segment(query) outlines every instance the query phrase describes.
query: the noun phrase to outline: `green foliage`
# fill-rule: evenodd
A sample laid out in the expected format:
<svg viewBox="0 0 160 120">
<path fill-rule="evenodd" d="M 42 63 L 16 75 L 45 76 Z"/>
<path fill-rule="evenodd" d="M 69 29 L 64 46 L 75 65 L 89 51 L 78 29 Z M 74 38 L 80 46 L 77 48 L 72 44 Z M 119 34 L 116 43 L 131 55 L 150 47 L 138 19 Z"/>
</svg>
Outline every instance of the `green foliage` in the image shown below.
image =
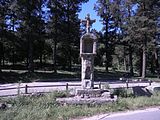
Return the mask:
<svg viewBox="0 0 160 120">
<path fill-rule="evenodd" d="M 130 73 L 133 77 L 133 70 L 137 70 L 141 73 L 143 73 L 143 77 L 145 77 L 146 68 L 151 65 L 152 71 L 157 67 L 153 67 L 151 59 L 148 57 L 150 53 L 154 54 L 156 47 L 155 41 L 156 33 L 158 29 L 158 26 L 156 25 L 158 18 L 159 12 L 160 14 L 158 7 L 159 3 L 158 1 L 140 0 L 139 1 L 135 0 L 119 0 L 115 1 L 103 0 L 97 0 L 95 7 L 95 9 L 97 13 L 97 15 L 101 17 L 101 22 L 102 22 L 104 26 L 102 30 L 104 32 L 102 35 L 104 40 L 101 40 L 100 43 L 105 45 L 104 50 L 104 52 L 100 52 L 101 56 L 103 56 L 105 52 L 106 56 L 107 57 L 101 57 L 102 60 L 104 58 L 106 69 L 109 65 L 110 60 L 112 62 L 112 66 L 116 67 L 119 69 L 123 68 L 123 70 L 130 70 Z M 135 64 L 134 59 L 138 59 L 139 64 Z M 152 59 L 156 59 L 153 56 Z M 141 53 L 138 51 L 142 51 Z M 143 57 L 142 59 L 142 55 L 143 53 Z M 158 67 L 158 63 L 156 66 Z"/>
<path fill-rule="evenodd" d="M 111 65 L 112 59 L 112 54 L 114 54 L 114 41 L 116 37 L 116 28 L 117 30 L 116 26 L 117 24 L 116 17 L 114 16 L 119 15 L 113 12 L 113 11 L 115 7 L 114 4 L 115 6 L 115 1 L 112 2 L 108 0 L 97 0 L 96 4 L 94 8 L 94 9 L 97 13 L 98 16 L 100 16 L 102 24 L 103 24 L 103 28 L 102 29 L 103 33 L 100 33 L 100 38 L 99 42 L 104 45 L 104 48 L 100 49 L 101 51 L 101 57 L 102 55 L 101 59 L 103 60 L 103 63 L 106 69 L 106 72 L 108 72 L 108 67 L 112 66 Z"/>
<path fill-rule="evenodd" d="M 53 65 L 50 65 L 56 74 L 57 69 L 69 69 L 73 68 L 73 64 L 80 64 L 79 53 L 79 41 L 81 34 L 80 27 L 80 21 L 77 14 L 82 10 L 81 6 L 82 4 L 88 2 L 88 0 L 51 0 L 47 1 L 41 0 L 25 0 L 21 1 L 3 0 L 0 3 L 0 66 L 4 68 L 4 63 L 11 64 L 13 69 L 17 68 L 16 64 L 19 63 L 27 66 L 22 69 L 28 69 L 29 72 L 33 72 L 37 68 L 37 62 L 42 68 L 44 63 L 51 60 Z M 99 45 L 95 59 L 95 65 L 101 66 L 105 66 L 107 72 L 109 67 L 117 69 L 129 71 L 133 76 L 133 71 L 140 71 L 142 74 L 142 62 L 143 64 L 143 73 L 148 70 L 151 70 L 154 74 L 157 70 L 158 66 L 157 58 L 153 55 L 158 53 L 157 50 L 156 34 L 159 34 L 158 19 L 160 14 L 159 5 L 159 0 L 112 0 L 114 1 L 106 0 L 97 0 L 94 9 L 100 17 L 103 27 L 101 31 L 93 32 L 99 35 Z M 157 64 L 153 64 L 155 60 Z M 144 57 L 142 58 L 142 53 Z"/>
<path fill-rule="evenodd" d="M 119 97 L 125 98 L 130 97 L 134 97 L 133 91 L 131 89 L 121 88 L 116 88 L 118 89 L 114 89 L 112 93 L 113 94 L 118 96 Z"/>
<path fill-rule="evenodd" d="M 51 38 L 50 41 L 51 45 L 50 43 L 53 53 L 53 58 L 54 70 L 56 73 L 56 66 L 57 64 L 62 66 L 65 70 L 66 67 L 71 70 L 72 66 L 72 63 L 78 63 L 78 57 L 79 52 L 78 47 L 79 49 L 80 31 L 80 26 L 78 17 L 77 13 L 81 10 L 81 7 L 80 7 L 83 2 L 87 2 L 89 0 L 69 0 L 65 1 L 51 0 L 50 2 L 49 0 L 48 6 L 50 9 L 50 14 L 52 14 L 54 15 L 50 17 L 50 22 L 48 22 L 48 29 L 49 27 L 48 37 Z"/>
<path fill-rule="evenodd" d="M 25 62 L 29 71 L 29 72 L 33 72 L 36 66 L 34 64 L 34 60 L 39 60 L 41 65 L 46 59 L 49 60 L 53 58 L 53 62 L 54 66 L 52 67 L 56 70 L 56 66 L 57 64 L 64 67 L 72 67 L 71 64 L 74 63 L 78 63 L 79 52 L 78 47 L 79 49 L 80 29 L 79 21 L 77 13 L 81 11 L 81 4 L 86 2 L 89 0 L 69 0 L 65 1 L 51 0 L 52 1 L 34 0 L 12 1 L 1 1 L 0 4 L 0 14 L 2 18 L 0 22 L 1 27 L 0 30 L 1 31 L 0 36 L 0 51 L 2 52 L 0 56 L 0 61 L 5 61 L 12 62 L 14 66 L 18 62 Z M 44 42 L 49 39 L 51 41 L 49 45 Z"/>
</svg>

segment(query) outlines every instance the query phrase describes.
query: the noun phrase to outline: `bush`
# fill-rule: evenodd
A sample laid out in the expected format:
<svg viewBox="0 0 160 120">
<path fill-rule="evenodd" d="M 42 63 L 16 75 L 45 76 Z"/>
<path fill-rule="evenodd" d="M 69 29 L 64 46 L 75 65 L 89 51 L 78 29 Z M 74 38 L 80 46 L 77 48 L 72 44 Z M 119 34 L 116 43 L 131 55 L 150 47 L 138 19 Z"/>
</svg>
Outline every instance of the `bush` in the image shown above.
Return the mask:
<svg viewBox="0 0 160 120">
<path fill-rule="evenodd" d="M 118 96 L 119 97 L 123 97 L 121 98 L 126 97 L 124 98 L 129 97 L 134 97 L 134 95 L 131 89 L 122 88 L 119 88 L 111 90 L 114 91 L 111 93 Z"/>
</svg>

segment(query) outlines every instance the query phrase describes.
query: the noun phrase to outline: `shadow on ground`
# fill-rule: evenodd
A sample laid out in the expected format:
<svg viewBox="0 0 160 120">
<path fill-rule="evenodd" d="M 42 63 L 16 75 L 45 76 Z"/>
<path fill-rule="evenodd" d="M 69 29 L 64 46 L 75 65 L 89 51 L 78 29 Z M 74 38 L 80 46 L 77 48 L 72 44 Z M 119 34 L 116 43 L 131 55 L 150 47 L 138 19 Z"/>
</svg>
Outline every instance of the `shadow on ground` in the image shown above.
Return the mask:
<svg viewBox="0 0 160 120">
<path fill-rule="evenodd" d="M 59 73 L 55 73 L 39 72 L 30 73 L 26 72 L 22 73 L 12 72 L 4 72 L 0 73 L 0 83 L 2 84 L 9 83 L 24 82 L 31 82 L 36 81 L 43 82 L 41 81 L 46 82 L 55 82 L 68 80 L 72 79 L 71 80 L 75 78 L 76 80 L 76 78 L 80 78 L 78 74 L 73 74 Z"/>
<path fill-rule="evenodd" d="M 15 70 L 9 68 L 10 66 L 5 67 L 7 68 L 3 68 L 3 72 L 0 73 L 0 82 L 1 84 L 8 83 L 15 83 L 20 81 L 21 82 L 35 82 L 33 81 L 40 82 L 56 82 L 67 81 L 65 82 L 74 81 L 80 81 L 81 79 L 81 67 L 79 66 L 74 66 L 71 71 L 67 70 L 59 69 L 57 73 L 54 73 L 51 69 L 50 71 L 49 66 L 47 70 L 43 69 L 36 69 L 34 73 L 28 73 L 26 69 L 22 66 L 17 66 L 17 69 L 13 69 Z M 114 81 L 119 81 L 119 78 L 122 77 L 131 78 L 130 74 L 128 72 L 118 71 L 114 71 L 104 72 L 106 71 L 102 68 L 104 67 L 98 67 L 100 68 L 96 68 L 94 74 L 94 80 L 103 82 L 110 81 L 116 82 Z"/>
<path fill-rule="evenodd" d="M 35 82 L 33 81 L 40 82 L 51 82 L 72 81 L 80 81 L 81 76 L 80 73 L 80 69 L 73 69 L 72 71 L 60 70 L 59 69 L 58 73 L 55 73 L 51 71 L 37 71 L 33 73 L 29 73 L 25 71 L 21 70 L 7 70 L 0 73 L 0 82 L 1 84 L 10 83 L 15 83 L 20 81 L 21 82 Z M 100 81 L 115 80 L 119 80 L 119 77 L 121 77 L 126 73 L 122 72 L 109 72 L 107 73 L 103 71 L 95 70 L 95 81 Z"/>
</svg>

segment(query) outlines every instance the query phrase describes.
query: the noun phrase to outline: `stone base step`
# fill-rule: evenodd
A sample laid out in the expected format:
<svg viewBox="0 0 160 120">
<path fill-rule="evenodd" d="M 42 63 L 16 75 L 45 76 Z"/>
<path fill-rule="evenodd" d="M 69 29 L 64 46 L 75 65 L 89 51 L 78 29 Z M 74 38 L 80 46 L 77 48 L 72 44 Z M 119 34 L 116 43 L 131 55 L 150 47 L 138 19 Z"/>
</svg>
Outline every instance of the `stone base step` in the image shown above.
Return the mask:
<svg viewBox="0 0 160 120">
<path fill-rule="evenodd" d="M 109 90 L 95 89 L 77 89 L 76 92 L 76 96 L 81 96 L 82 98 L 85 97 L 90 97 L 88 98 L 97 97 L 104 97 L 104 96 L 106 97 L 110 97 L 110 94 Z"/>
<path fill-rule="evenodd" d="M 77 97 L 71 98 L 72 97 L 68 98 L 57 98 L 56 101 L 62 105 L 97 105 L 106 104 L 110 102 L 115 102 L 117 99 L 116 95 L 114 98 L 106 98 L 102 97 L 90 98 L 81 98 Z"/>
</svg>

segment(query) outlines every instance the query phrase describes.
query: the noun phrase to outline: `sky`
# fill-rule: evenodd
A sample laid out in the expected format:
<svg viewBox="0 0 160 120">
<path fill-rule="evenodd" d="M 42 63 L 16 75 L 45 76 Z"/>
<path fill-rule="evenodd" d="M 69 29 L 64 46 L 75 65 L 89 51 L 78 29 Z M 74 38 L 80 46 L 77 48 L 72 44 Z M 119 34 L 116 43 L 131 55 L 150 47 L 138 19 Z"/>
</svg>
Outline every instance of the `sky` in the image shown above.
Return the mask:
<svg viewBox="0 0 160 120">
<path fill-rule="evenodd" d="M 92 20 L 95 19 L 96 19 L 96 22 L 92 25 L 92 29 L 97 29 L 95 30 L 100 31 L 102 28 L 102 24 L 99 22 L 100 18 L 101 17 L 97 16 L 97 13 L 95 11 L 94 9 L 93 11 L 94 5 L 95 4 L 97 0 L 90 0 L 86 3 L 82 4 L 82 10 L 79 14 L 79 18 L 81 19 L 85 19 L 85 16 L 89 13 Z"/>
</svg>

